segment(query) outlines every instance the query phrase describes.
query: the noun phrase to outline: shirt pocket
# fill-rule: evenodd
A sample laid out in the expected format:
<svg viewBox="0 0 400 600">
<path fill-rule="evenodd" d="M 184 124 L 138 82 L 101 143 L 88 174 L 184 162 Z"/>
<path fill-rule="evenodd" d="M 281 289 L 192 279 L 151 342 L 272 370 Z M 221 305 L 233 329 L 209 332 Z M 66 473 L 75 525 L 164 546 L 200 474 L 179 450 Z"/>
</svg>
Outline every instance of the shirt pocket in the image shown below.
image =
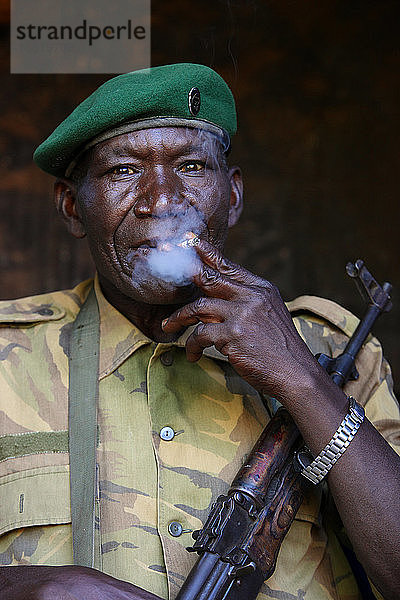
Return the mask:
<svg viewBox="0 0 400 600">
<path fill-rule="evenodd" d="M 64 466 L 52 466 L 36 468 L 3 476 L 0 480 L 0 565 L 41 564 L 65 564 L 72 563 L 72 550 L 69 475 L 68 467 Z"/>
</svg>

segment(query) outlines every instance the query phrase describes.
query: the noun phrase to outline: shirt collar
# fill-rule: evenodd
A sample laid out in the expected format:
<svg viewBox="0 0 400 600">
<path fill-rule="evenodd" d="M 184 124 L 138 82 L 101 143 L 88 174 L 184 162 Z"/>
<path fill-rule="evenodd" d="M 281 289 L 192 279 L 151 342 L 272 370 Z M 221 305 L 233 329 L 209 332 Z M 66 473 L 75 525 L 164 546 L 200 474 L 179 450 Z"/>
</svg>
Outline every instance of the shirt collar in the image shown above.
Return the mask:
<svg viewBox="0 0 400 600">
<path fill-rule="evenodd" d="M 94 286 L 96 297 L 98 302 L 100 319 L 100 345 L 99 368 L 99 379 L 102 379 L 114 371 L 131 355 L 140 347 L 154 342 L 148 337 L 112 305 L 107 300 L 103 294 L 96 274 L 94 282 Z M 196 326 L 190 326 L 174 343 L 162 344 L 158 344 L 158 346 L 168 348 L 172 346 L 184 347 L 187 339 Z M 204 355 L 221 360 L 227 361 L 227 357 L 221 354 L 215 347 L 211 347 L 204 350 Z"/>
</svg>

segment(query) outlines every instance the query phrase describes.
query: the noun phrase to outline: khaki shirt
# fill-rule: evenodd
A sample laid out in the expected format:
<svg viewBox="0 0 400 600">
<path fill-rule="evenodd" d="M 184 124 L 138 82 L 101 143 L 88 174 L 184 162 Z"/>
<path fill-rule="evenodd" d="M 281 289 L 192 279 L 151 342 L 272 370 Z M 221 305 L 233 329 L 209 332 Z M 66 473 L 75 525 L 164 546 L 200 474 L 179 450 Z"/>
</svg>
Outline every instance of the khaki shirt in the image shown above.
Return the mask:
<svg viewBox="0 0 400 600">
<path fill-rule="evenodd" d="M 97 543 L 100 549 L 96 567 L 113 576 L 136 584 L 166 599 L 173 599 L 197 557 L 187 552 L 193 530 L 200 528 L 217 496 L 225 491 L 268 420 L 269 413 L 255 389 L 239 378 L 224 357 L 210 348 L 197 364 L 187 363 L 183 346 L 188 333 L 172 345 L 152 342 L 104 299 L 96 280 L 95 287 L 100 313 L 100 350 L 98 427 L 99 437 L 97 456 L 99 473 Z M 0 303 L 0 565 L 60 565 L 72 563 L 68 460 L 68 348 L 71 325 L 92 284 L 89 280 L 70 290 Z M 360 598 L 355 582 L 335 536 L 323 528 L 320 515 L 321 485 L 308 493 L 282 546 L 275 573 L 263 587 L 258 599 L 351 600 Z M 347 385 L 345 390 L 365 406 L 367 416 L 395 449 L 400 450 L 400 415 L 393 393 L 389 368 L 377 340 L 371 337 L 357 359 L 360 379 Z M 307 342 L 313 353 L 340 354 L 358 319 L 330 301 L 304 296 L 288 304 L 299 332 Z M 177 538 L 168 533 L 171 522 L 181 524 L 183 532 Z M 165 439 L 164 426 L 173 429 L 173 439 Z"/>
</svg>

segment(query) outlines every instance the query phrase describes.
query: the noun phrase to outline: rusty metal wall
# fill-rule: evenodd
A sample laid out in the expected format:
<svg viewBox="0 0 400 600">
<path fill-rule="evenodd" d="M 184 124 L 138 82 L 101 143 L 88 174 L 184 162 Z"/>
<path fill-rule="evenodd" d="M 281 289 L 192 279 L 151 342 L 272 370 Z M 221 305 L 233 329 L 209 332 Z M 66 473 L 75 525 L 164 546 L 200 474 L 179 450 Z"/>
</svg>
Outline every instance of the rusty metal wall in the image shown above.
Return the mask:
<svg viewBox="0 0 400 600">
<path fill-rule="evenodd" d="M 233 230 L 228 248 L 229 256 L 277 283 L 286 299 L 306 292 L 331 298 L 360 314 L 363 306 L 352 283 L 346 280 L 344 269 L 347 260 L 361 257 L 380 280 L 390 280 L 394 285 L 394 309 L 376 328 L 399 380 L 400 376 L 400 354 L 397 341 L 400 328 L 399 217 L 398 185 L 399 161 L 399 28 L 400 6 L 398 2 L 306 1 L 301 2 L 249 0 L 189 3 L 184 0 L 152 1 L 152 64 L 186 61 L 203 62 L 217 69 L 229 82 L 238 101 L 239 133 L 233 147 L 232 160 L 243 166 L 247 206 L 241 224 Z M 79 76 L 9 75 L 7 10 L 0 1 L 1 36 L 0 143 L 0 298 L 10 298 L 70 286 L 93 273 L 85 242 L 69 239 L 52 205 L 52 180 L 31 164 L 32 150 L 65 115 L 107 77 Z"/>
</svg>

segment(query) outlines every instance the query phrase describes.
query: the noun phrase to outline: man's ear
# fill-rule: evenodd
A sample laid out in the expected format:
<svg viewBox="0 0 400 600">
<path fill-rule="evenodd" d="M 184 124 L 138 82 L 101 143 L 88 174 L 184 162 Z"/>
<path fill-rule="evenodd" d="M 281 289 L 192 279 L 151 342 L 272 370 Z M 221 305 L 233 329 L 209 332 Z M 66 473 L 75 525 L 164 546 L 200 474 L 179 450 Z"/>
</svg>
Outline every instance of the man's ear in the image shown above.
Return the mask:
<svg viewBox="0 0 400 600">
<path fill-rule="evenodd" d="M 238 221 L 243 209 L 243 182 L 241 169 L 237 166 L 234 166 L 229 169 L 229 176 L 231 188 L 230 205 L 228 225 L 229 228 L 235 225 Z"/>
<path fill-rule="evenodd" d="M 57 210 L 62 218 L 68 230 L 74 237 L 79 238 L 85 237 L 86 233 L 84 229 L 82 221 L 80 217 L 76 197 L 76 186 L 72 181 L 65 179 L 59 179 L 55 182 L 54 189 L 54 199 Z"/>
</svg>

